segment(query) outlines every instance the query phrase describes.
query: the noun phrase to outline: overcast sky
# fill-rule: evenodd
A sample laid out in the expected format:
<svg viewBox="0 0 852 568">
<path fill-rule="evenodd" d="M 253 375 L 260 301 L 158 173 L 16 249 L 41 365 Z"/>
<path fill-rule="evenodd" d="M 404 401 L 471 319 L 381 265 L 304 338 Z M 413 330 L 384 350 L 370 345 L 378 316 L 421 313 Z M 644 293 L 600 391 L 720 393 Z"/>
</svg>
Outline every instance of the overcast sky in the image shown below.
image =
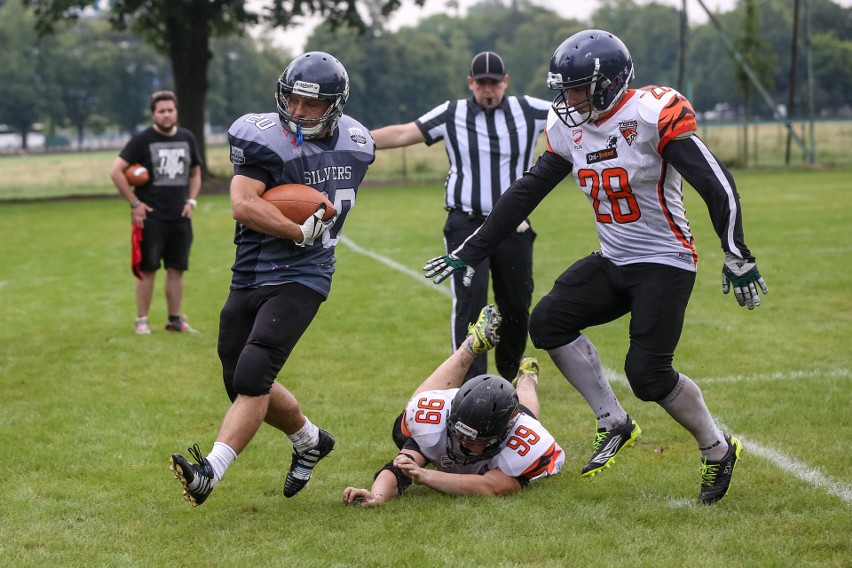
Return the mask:
<svg viewBox="0 0 852 568">
<path fill-rule="evenodd" d="M 438 13 L 447 12 L 446 0 L 427 0 L 423 8 L 416 7 L 411 0 L 403 0 L 403 7 L 396 12 L 391 20 L 390 28 L 394 30 L 400 27 L 414 25 L 421 19 Z M 593 12 L 601 3 L 594 0 L 531 0 L 532 4 L 550 9 L 565 18 L 575 18 L 581 20 L 588 20 Z M 309 18 L 305 24 L 282 31 L 273 31 L 275 44 L 287 48 L 295 54 L 302 52 L 306 41 L 313 29 L 322 20 L 318 18 Z M 687 11 L 690 21 L 701 23 L 708 20 L 698 0 L 687 0 Z M 728 11 L 734 7 L 736 0 L 702 0 L 710 11 Z M 468 7 L 477 4 L 480 0 L 459 0 L 459 15 L 465 15 Z M 656 0 L 657 3 L 679 7 L 682 5 L 682 0 Z M 852 5 L 852 0 L 834 0 L 840 4 L 846 6 Z M 254 0 L 253 3 L 260 4 L 264 0 Z M 503 1 L 508 5 L 508 0 Z M 637 0 L 641 3 L 645 0 Z"/>
<path fill-rule="evenodd" d="M 427 0 L 422 8 L 415 6 L 412 0 L 403 0 L 403 7 L 396 12 L 390 22 L 390 29 L 394 30 L 404 26 L 413 26 L 421 19 L 439 13 L 447 13 L 446 0 Z M 602 2 L 594 0 L 530 0 L 532 4 L 552 10 L 564 18 L 574 18 L 586 22 Z M 295 54 L 301 53 L 307 40 L 314 27 L 323 21 L 319 18 L 310 18 L 305 20 L 305 24 L 280 31 L 273 31 L 275 44 L 288 49 Z M 698 0 L 687 0 L 687 13 L 691 22 L 702 23 L 707 22 L 707 16 Z M 703 0 L 704 5 L 713 12 L 730 11 L 736 4 L 736 0 Z M 468 7 L 478 3 L 482 0 L 458 0 L 459 11 L 453 15 L 465 15 Z M 681 8 L 683 0 L 656 0 L 657 3 Z M 837 4 L 848 7 L 852 6 L 852 0 L 832 0 Z M 262 4 L 265 0 L 250 0 L 250 4 Z M 636 0 L 640 3 L 651 3 L 647 0 Z M 508 4 L 510 0 L 503 0 L 504 4 Z"/>
</svg>

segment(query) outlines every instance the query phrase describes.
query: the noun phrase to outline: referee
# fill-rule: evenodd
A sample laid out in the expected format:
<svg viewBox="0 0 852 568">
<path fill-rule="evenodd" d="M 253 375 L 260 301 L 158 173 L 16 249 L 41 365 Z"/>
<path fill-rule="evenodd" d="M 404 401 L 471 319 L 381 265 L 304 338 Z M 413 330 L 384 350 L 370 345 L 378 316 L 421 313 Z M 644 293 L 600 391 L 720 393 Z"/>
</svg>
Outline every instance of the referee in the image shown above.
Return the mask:
<svg viewBox="0 0 852 568">
<path fill-rule="evenodd" d="M 371 132 L 378 149 L 402 147 L 424 142 L 429 146 L 443 139 L 450 164 L 446 185 L 445 205 L 448 214 L 444 230 L 445 247 L 448 253 L 460 246 L 482 223 L 504 191 L 532 165 L 538 138 L 545 125 L 550 103 L 531 96 L 505 96 L 509 80 L 502 58 L 496 52 L 484 51 L 473 57 L 467 82 L 473 97 L 445 102 L 410 123 L 387 126 Z M 453 276 L 452 349 L 456 349 L 466 340 L 468 323 L 475 322 L 481 309 L 488 303 L 489 274 L 492 279 L 495 302 L 506 323 L 499 328 L 501 340 L 494 352 L 498 374 L 510 380 L 515 377 L 525 349 L 533 284 L 532 259 L 535 233 L 525 220 L 476 270 L 471 286 L 465 287 L 460 276 Z M 467 373 L 466 379 L 487 372 L 486 355 L 480 355 Z"/>
</svg>

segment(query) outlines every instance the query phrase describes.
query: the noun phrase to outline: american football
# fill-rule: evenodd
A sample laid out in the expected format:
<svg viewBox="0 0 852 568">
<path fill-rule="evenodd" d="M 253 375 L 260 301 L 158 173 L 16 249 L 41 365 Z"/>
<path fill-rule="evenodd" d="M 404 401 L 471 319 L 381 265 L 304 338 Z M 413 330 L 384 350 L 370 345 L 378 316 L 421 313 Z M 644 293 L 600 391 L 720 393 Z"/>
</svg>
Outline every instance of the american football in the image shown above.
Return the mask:
<svg viewBox="0 0 852 568">
<path fill-rule="evenodd" d="M 323 202 L 326 206 L 326 210 L 322 220 L 327 221 L 335 215 L 335 210 L 332 204 L 324 194 L 309 186 L 298 184 L 286 184 L 271 188 L 263 194 L 262 198 L 276 206 L 286 217 L 297 223 L 302 223 L 317 210 L 318 206 Z"/>
<path fill-rule="evenodd" d="M 150 177 L 149 173 L 145 167 L 140 164 L 132 164 L 125 169 L 125 176 L 131 186 L 138 187 L 144 185 L 149 181 Z"/>
</svg>

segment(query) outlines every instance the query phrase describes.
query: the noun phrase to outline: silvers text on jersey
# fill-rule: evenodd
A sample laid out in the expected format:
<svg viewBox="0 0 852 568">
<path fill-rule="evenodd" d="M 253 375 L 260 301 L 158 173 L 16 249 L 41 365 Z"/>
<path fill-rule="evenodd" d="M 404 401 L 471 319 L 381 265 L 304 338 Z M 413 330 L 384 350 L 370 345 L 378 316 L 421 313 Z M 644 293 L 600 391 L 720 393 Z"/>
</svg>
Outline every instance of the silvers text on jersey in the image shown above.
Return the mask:
<svg viewBox="0 0 852 568">
<path fill-rule="evenodd" d="M 346 166 L 330 166 L 316 170 L 304 171 L 305 185 L 316 186 L 330 180 L 348 180 L 352 179 L 352 167 L 348 165 Z"/>
</svg>

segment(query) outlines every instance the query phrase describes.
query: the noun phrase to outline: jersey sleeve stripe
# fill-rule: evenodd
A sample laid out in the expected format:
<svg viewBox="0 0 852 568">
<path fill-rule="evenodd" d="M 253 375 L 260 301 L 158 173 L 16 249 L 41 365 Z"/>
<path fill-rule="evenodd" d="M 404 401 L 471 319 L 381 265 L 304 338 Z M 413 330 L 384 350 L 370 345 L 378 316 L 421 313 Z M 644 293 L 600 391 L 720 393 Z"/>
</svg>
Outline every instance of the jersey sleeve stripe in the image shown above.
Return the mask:
<svg viewBox="0 0 852 568">
<path fill-rule="evenodd" d="M 694 265 L 697 265 L 698 259 L 697 251 L 694 245 L 694 239 L 691 237 L 687 237 L 674 220 L 666 200 L 665 189 L 666 174 L 668 166 L 664 161 L 661 165 L 661 171 L 657 187 L 657 194 L 661 209 L 670 229 L 675 237 L 681 244 L 684 248 L 690 251 Z"/>
<path fill-rule="evenodd" d="M 697 136 L 692 136 L 688 139 L 697 146 L 709 166 L 718 182 L 724 190 L 727 197 L 728 207 L 728 218 L 724 238 L 730 252 L 742 258 L 746 255 L 738 248 L 734 234 L 736 224 L 738 209 L 738 203 L 734 191 L 715 156 Z"/>
<path fill-rule="evenodd" d="M 559 462 L 559 457 L 563 450 L 554 442 L 540 458 L 523 472 L 519 477 L 524 477 L 531 480 L 546 475 L 553 474 Z"/>
<path fill-rule="evenodd" d="M 412 436 L 407 426 L 406 421 L 406 412 L 408 411 L 404 411 L 400 425 L 400 428 L 403 435 L 408 438 L 411 438 Z"/>
</svg>

